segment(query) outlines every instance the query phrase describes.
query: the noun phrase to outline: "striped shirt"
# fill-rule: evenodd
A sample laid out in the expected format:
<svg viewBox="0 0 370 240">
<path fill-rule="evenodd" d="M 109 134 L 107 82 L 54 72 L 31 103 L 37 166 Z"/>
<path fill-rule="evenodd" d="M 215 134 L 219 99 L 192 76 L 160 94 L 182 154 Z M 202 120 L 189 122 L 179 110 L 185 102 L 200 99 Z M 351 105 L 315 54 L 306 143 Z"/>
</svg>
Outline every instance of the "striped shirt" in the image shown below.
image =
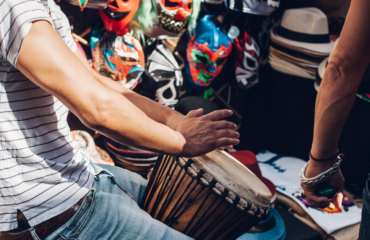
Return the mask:
<svg viewBox="0 0 370 240">
<path fill-rule="evenodd" d="M 32 22 L 38 20 L 45 20 L 51 23 L 60 36 L 73 52 L 77 49 L 71 34 L 70 26 L 66 17 L 52 0 L 0 0 L 0 231 L 8 231 L 18 227 L 17 218 L 17 209 L 21 210 L 32 227 L 65 211 L 79 201 L 91 188 L 93 180 L 93 170 L 88 157 L 82 152 L 77 149 L 76 143 L 72 140 L 67 122 L 68 109 L 58 99 L 34 84 L 15 68 L 22 41 L 31 29 Z"/>
</svg>

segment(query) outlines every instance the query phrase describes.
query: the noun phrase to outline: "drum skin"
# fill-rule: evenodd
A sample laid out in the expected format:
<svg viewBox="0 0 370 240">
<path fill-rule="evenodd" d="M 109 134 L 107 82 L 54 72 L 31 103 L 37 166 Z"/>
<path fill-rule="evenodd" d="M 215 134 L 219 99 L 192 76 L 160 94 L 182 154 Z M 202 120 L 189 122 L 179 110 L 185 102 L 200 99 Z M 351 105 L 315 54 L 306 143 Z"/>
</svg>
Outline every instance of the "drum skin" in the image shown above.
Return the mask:
<svg viewBox="0 0 370 240">
<path fill-rule="evenodd" d="M 192 159 L 187 159 L 161 155 L 158 159 L 152 175 L 149 181 L 141 206 L 145 210 L 154 218 L 159 220 L 178 231 L 196 239 L 235 239 L 240 236 L 267 216 L 270 210 L 269 208 L 262 209 L 244 201 L 241 206 L 240 197 L 226 189 L 202 169 L 197 169 Z"/>
</svg>

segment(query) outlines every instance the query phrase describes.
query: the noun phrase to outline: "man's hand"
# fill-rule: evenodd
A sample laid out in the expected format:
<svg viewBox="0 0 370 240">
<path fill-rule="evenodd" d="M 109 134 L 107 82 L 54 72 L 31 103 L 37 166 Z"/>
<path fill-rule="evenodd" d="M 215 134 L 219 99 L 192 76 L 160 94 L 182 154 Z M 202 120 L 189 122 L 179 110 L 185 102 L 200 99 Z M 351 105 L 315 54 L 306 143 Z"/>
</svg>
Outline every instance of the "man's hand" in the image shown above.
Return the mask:
<svg viewBox="0 0 370 240">
<path fill-rule="evenodd" d="M 199 156 L 221 147 L 240 144 L 238 138 L 240 134 L 235 131 L 237 127 L 235 124 L 221 119 L 232 115 L 232 110 L 218 110 L 203 116 L 203 109 L 197 109 L 189 112 L 178 124 L 176 131 L 182 135 L 185 141 L 182 151 L 179 155 L 187 157 L 194 156 Z"/>
<path fill-rule="evenodd" d="M 330 209 L 334 209 L 336 205 L 337 207 L 341 207 L 343 198 L 343 194 L 344 180 L 343 175 L 339 169 L 335 174 L 331 176 L 324 182 L 333 187 L 337 189 L 337 193 L 333 199 L 333 203 L 326 197 L 316 195 L 315 192 L 317 185 L 309 185 L 301 183 L 303 189 L 306 196 L 307 201 L 314 206 L 320 208 L 324 208 L 328 207 Z M 309 178 L 316 176 L 330 168 L 333 164 L 322 163 L 310 161 L 310 162 L 306 170 L 305 176 Z"/>
</svg>

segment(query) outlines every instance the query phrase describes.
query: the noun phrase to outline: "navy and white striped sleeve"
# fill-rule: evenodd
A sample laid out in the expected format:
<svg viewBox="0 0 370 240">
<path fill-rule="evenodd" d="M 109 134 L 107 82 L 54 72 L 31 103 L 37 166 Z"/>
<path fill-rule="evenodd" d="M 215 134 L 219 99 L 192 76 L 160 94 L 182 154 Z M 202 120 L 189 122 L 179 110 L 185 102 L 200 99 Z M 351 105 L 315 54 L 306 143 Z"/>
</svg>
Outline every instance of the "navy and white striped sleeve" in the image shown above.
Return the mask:
<svg viewBox="0 0 370 240">
<path fill-rule="evenodd" d="M 12 65 L 16 67 L 17 60 L 18 56 L 23 40 L 29 32 L 32 26 L 32 22 L 40 20 L 46 20 L 52 24 L 50 16 L 45 7 L 39 0 L 0 0 L 0 58 L 4 59 L 11 63 Z"/>
<path fill-rule="evenodd" d="M 72 52 L 76 52 L 77 46 L 72 36 L 72 33 L 69 21 L 65 14 L 61 11 L 60 6 L 56 5 L 54 1 L 50 1 L 49 4 L 50 10 L 52 15 L 52 19 L 54 24 L 55 29 L 61 37 L 62 39 L 67 45 L 71 50 Z"/>
</svg>

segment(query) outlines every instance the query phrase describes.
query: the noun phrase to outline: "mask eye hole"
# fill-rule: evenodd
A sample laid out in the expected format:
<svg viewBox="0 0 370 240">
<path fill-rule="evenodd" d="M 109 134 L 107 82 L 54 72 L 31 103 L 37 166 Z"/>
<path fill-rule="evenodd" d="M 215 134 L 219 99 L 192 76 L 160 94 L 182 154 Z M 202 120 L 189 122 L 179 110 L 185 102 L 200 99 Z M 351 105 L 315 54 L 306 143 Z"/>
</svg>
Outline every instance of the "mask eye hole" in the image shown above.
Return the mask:
<svg viewBox="0 0 370 240">
<path fill-rule="evenodd" d="M 190 13 L 192 12 L 193 4 L 192 0 L 190 1 L 188 1 L 185 5 L 185 10 Z"/>
<path fill-rule="evenodd" d="M 164 5 L 170 9 L 172 8 L 176 8 L 180 7 L 180 2 L 174 2 L 170 0 L 165 0 L 165 4 Z"/>
<path fill-rule="evenodd" d="M 117 8 L 119 8 L 116 0 L 112 1 L 109 5 L 109 6 Z M 128 1 L 129 0 L 127 0 L 127 1 Z"/>
<path fill-rule="evenodd" d="M 222 58 L 219 58 L 216 60 L 216 64 L 219 65 L 220 65 L 224 63 L 226 59 Z"/>
<path fill-rule="evenodd" d="M 247 62 L 248 66 L 252 67 L 253 68 L 257 67 L 256 66 L 256 65 L 255 61 L 249 58 L 247 58 Z"/>
<path fill-rule="evenodd" d="M 207 63 L 208 61 L 206 57 L 199 55 L 197 55 L 197 59 L 201 62 L 203 63 Z"/>
</svg>

